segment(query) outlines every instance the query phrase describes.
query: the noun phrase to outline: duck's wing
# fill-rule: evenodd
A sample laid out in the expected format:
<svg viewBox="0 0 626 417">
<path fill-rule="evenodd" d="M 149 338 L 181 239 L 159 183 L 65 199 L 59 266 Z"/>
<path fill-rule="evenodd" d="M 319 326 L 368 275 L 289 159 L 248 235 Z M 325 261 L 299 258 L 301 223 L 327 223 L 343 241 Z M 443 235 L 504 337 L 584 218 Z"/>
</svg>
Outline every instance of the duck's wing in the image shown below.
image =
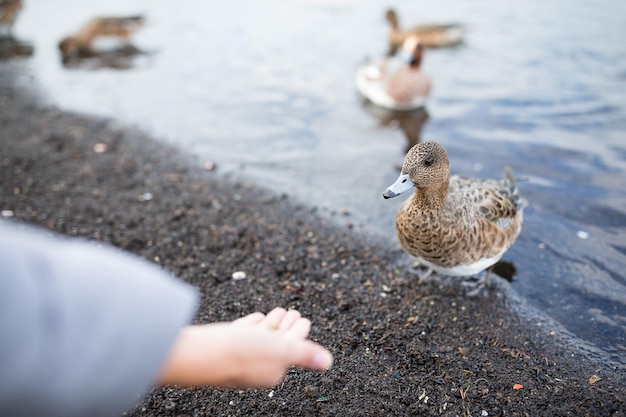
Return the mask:
<svg viewBox="0 0 626 417">
<path fill-rule="evenodd" d="M 450 194 L 456 196 L 457 199 L 466 201 L 472 207 L 471 211 L 477 216 L 481 217 L 493 223 L 500 229 L 504 229 L 512 223 L 522 207 L 522 202 L 511 170 L 507 168 L 504 180 L 497 180 L 489 179 L 483 180 L 468 178 L 455 177 L 451 178 L 450 187 Z"/>
</svg>

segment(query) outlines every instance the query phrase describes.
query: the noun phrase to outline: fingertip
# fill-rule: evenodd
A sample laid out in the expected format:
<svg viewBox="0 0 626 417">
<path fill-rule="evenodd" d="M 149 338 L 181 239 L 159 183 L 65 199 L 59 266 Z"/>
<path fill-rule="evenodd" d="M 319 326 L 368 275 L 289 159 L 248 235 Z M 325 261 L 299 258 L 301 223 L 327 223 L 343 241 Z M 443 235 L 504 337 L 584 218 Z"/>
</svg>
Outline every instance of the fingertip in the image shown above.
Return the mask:
<svg viewBox="0 0 626 417">
<path fill-rule="evenodd" d="M 327 350 L 321 347 L 320 347 L 318 352 L 313 356 L 312 364 L 314 369 L 322 370 L 326 370 L 330 369 L 333 363 L 334 359 L 331 353 Z"/>
</svg>

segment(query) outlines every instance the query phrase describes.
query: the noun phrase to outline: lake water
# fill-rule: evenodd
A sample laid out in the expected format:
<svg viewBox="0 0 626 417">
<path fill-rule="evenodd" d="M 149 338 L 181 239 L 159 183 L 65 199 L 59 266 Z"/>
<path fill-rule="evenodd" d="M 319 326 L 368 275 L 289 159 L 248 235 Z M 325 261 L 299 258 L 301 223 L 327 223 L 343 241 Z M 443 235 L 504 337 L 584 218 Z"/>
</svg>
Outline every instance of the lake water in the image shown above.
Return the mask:
<svg viewBox="0 0 626 417">
<path fill-rule="evenodd" d="M 390 2 L 375 0 L 237 0 L 228 2 L 129 0 L 95 1 L 63 0 L 27 1 L 15 31 L 17 36 L 34 42 L 35 54 L 27 63 L 34 80 L 24 76 L 23 82 L 39 90 L 45 99 L 66 109 L 119 119 L 199 157 L 198 161 L 215 161 L 219 172 L 234 175 L 301 200 L 324 214 L 348 212 L 333 218 L 373 232 L 392 245 L 397 245 L 392 223 L 400 201 L 383 201 L 382 191 L 396 179 L 408 142 L 400 126 L 421 127 L 421 138 L 440 141 L 448 149 L 453 174 L 500 178 L 506 165 L 513 166 L 528 204 L 523 233 L 505 257 L 517 270 L 511 286 L 535 307 L 561 323 L 575 335 L 604 349 L 615 359 L 626 363 L 626 74 L 626 1 L 440 1 L 396 2 L 402 26 L 428 22 L 461 21 L 471 28 L 464 45 L 455 49 L 426 51 L 423 65 L 434 85 L 425 113 L 417 113 L 400 120 L 363 104 L 354 87 L 355 67 L 367 57 L 381 56 L 386 50 L 387 25 L 382 16 Z M 55 43 L 95 14 L 122 15 L 144 13 L 148 22 L 134 37 L 134 44 L 155 53 L 136 59 L 132 70 L 62 68 Z"/>
</svg>

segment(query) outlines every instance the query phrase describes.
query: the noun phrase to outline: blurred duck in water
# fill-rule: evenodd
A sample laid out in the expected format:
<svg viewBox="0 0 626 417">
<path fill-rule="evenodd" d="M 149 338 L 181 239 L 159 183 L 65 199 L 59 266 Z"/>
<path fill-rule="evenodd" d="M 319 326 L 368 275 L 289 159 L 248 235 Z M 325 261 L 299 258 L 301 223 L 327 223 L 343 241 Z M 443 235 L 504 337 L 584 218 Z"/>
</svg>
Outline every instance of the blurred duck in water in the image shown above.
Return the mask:
<svg viewBox="0 0 626 417">
<path fill-rule="evenodd" d="M 429 78 L 421 69 L 423 54 L 423 47 L 417 37 L 413 36 L 406 39 L 403 45 L 403 55 L 401 59 L 391 57 L 362 65 L 357 68 L 356 82 L 357 88 L 362 95 L 376 105 L 393 110 L 401 111 L 414 110 L 423 106 L 431 91 L 431 82 Z"/>
<path fill-rule="evenodd" d="M 20 0 L 0 0 L 0 60 L 32 56 L 34 49 L 33 45 L 29 42 L 16 38 L 13 34 L 13 27 L 17 18 L 23 7 L 23 2 Z"/>
<path fill-rule="evenodd" d="M 409 36 L 417 36 L 421 44 L 426 48 L 440 48 L 456 46 L 462 43 L 464 34 L 466 28 L 462 25 L 457 23 L 443 24 L 433 24 L 416 26 L 412 28 L 404 30 L 400 29 L 399 19 L 395 10 L 390 9 L 386 12 L 385 17 L 391 27 L 388 35 L 389 47 L 389 55 L 394 55 L 398 49 L 406 40 Z"/>
<path fill-rule="evenodd" d="M 7 37 L 12 37 L 12 29 L 15 22 L 23 6 L 22 1 L 20 0 L 0 0 L 0 35 Z"/>
<path fill-rule="evenodd" d="M 144 20 L 142 16 L 132 16 L 128 17 L 97 17 L 90 20 L 75 34 L 64 38 L 58 44 L 64 65 L 81 59 L 97 56 L 103 52 L 96 50 L 95 41 L 106 38 L 112 38 L 117 40 L 121 45 L 118 51 L 126 52 L 133 51 L 138 54 L 139 50 L 130 44 L 130 37 L 138 28 L 142 26 Z"/>
</svg>

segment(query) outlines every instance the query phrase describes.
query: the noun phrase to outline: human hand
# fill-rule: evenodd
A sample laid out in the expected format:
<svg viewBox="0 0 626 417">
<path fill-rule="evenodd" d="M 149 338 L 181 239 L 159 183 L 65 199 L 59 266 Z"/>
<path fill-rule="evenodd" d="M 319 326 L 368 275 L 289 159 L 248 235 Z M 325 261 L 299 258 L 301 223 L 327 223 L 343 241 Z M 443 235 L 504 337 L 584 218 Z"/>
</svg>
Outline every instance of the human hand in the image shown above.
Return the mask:
<svg viewBox="0 0 626 417">
<path fill-rule="evenodd" d="M 254 313 L 228 323 L 216 323 L 204 325 L 188 326 L 181 330 L 167 359 L 158 380 L 159 384 L 173 384 L 189 386 L 207 385 L 227 387 L 268 387 L 276 385 L 282 378 L 288 369 L 293 366 L 322 370 L 330 368 L 333 357 L 325 348 L 307 339 L 312 324 L 297 311 L 276 308 L 267 314 Z"/>
</svg>

